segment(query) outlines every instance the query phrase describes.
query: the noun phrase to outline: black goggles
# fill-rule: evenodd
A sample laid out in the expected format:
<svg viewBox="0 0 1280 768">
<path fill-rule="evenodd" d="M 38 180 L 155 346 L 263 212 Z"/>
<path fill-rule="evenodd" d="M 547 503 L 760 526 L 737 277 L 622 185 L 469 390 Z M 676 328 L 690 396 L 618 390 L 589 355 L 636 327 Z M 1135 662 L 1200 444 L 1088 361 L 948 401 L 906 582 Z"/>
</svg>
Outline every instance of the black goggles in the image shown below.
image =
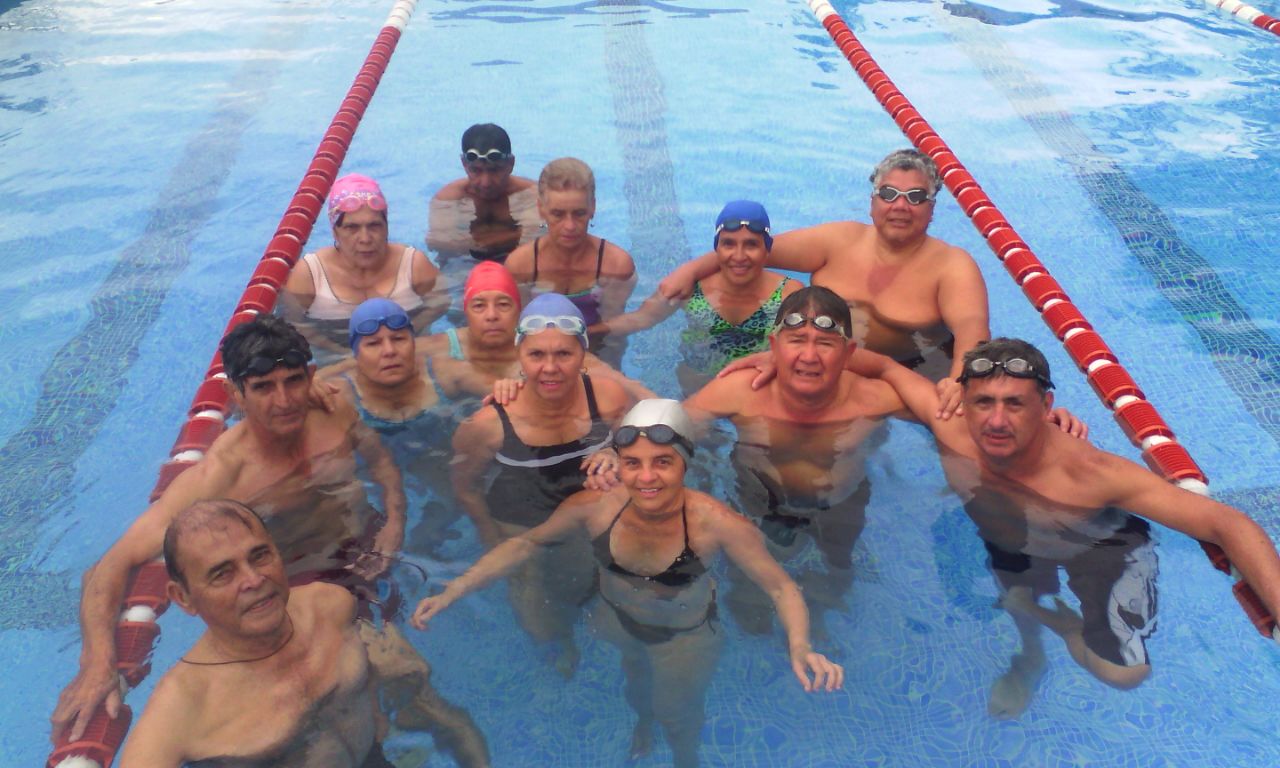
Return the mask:
<svg viewBox="0 0 1280 768">
<path fill-rule="evenodd" d="M 664 446 L 675 444 L 685 449 L 691 455 L 694 448 L 692 443 L 669 426 L 664 423 L 645 427 L 627 426 L 619 427 L 614 433 L 613 442 L 615 447 L 622 448 L 632 446 L 642 435 L 655 444 Z"/>
<path fill-rule="evenodd" d="M 916 207 L 935 198 L 924 188 L 915 188 L 903 191 L 889 185 L 881 185 L 875 191 L 875 195 L 887 203 L 892 203 L 902 196 L 906 197 L 908 203 Z"/>
<path fill-rule="evenodd" d="M 828 315 L 819 315 L 809 318 L 799 312 L 792 312 L 781 318 L 774 329 L 774 334 L 782 329 L 794 330 L 808 324 L 821 331 L 838 334 L 848 340 L 850 335 L 841 323 Z"/>
<path fill-rule="evenodd" d="M 253 357 L 244 364 L 233 379 L 239 381 L 251 376 L 265 376 L 275 369 L 278 365 L 283 365 L 288 368 L 296 368 L 304 366 L 310 358 L 298 349 L 289 349 L 280 358 L 272 358 L 264 356 Z"/>
<path fill-rule="evenodd" d="M 992 375 L 996 368 L 1002 368 L 1007 375 L 1016 378 L 1037 380 L 1046 390 L 1054 387 L 1053 383 L 1046 377 L 1037 372 L 1032 364 L 1023 358 L 1014 358 L 1003 361 L 995 361 L 985 358 L 977 358 L 967 363 L 958 381 L 962 384 L 973 378 L 984 378 Z"/>
<path fill-rule="evenodd" d="M 717 225 L 716 230 L 717 234 L 722 231 L 735 232 L 745 228 L 750 232 L 756 234 L 765 235 L 770 234 L 770 227 L 758 221 L 742 220 L 736 220 L 734 221 L 727 221 Z"/>
<path fill-rule="evenodd" d="M 482 152 L 476 149 L 467 149 L 462 156 L 465 161 L 471 163 L 483 161 L 493 164 L 501 163 L 507 160 L 511 155 L 496 148 Z"/>
</svg>

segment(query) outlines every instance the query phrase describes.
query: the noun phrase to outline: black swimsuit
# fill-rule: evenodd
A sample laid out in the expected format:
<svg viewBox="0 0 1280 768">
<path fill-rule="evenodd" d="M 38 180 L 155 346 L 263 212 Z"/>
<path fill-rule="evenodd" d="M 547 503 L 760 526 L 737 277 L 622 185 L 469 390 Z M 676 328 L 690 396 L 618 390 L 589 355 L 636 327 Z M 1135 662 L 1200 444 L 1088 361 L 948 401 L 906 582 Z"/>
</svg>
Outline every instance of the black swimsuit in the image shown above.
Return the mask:
<svg viewBox="0 0 1280 768">
<path fill-rule="evenodd" d="M 630 503 L 630 500 L 619 511 L 608 527 L 592 541 L 592 548 L 596 559 L 601 568 L 622 577 L 635 586 L 646 587 L 659 594 L 662 599 L 670 600 L 707 574 L 706 566 L 690 546 L 686 509 L 682 507 L 681 514 L 683 527 L 684 547 L 670 565 L 660 573 L 652 575 L 637 574 L 618 564 L 611 551 L 611 534 L 622 513 Z M 655 644 L 669 641 L 681 634 L 697 629 L 716 617 L 716 602 L 713 592 L 702 620 L 690 627 L 678 628 L 644 623 L 636 620 L 621 606 L 610 600 L 602 593 L 601 597 L 614 611 L 622 628 L 642 643 Z"/>
<path fill-rule="evenodd" d="M 485 496 L 493 520 L 526 527 L 533 527 L 544 522 L 565 499 L 582 489 L 587 476 L 580 466 L 582 459 L 612 443 L 611 428 L 600 416 L 590 377 L 582 374 L 590 419 L 589 431 L 580 438 L 561 444 L 546 446 L 530 446 L 521 441 L 503 406 L 494 403 L 503 427 L 503 444 L 495 456 L 500 468 Z"/>
</svg>

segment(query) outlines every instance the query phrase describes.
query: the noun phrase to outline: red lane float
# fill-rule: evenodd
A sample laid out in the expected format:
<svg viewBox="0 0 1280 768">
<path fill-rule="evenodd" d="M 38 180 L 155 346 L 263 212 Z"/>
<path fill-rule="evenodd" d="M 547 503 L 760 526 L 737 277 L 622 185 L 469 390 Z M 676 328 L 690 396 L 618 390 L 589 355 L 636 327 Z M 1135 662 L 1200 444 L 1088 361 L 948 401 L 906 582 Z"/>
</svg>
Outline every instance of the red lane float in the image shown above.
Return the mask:
<svg viewBox="0 0 1280 768">
<path fill-rule="evenodd" d="M 274 309 L 277 297 L 310 234 L 356 130 L 418 0 L 397 0 L 354 82 L 331 123 L 234 310 L 225 332 Z M 137 570 L 129 587 L 116 633 L 117 667 L 122 679 L 122 691 L 137 685 L 149 673 L 152 650 L 161 630 L 155 620 L 169 605 L 165 590 L 168 579 L 162 562 L 156 561 Z M 203 382 L 197 389 L 186 421 L 174 443 L 170 460 L 162 466 L 150 499 L 156 501 L 176 476 L 197 463 L 224 428 L 230 408 L 220 353 L 215 352 Z M 57 745 L 46 762 L 47 768 L 109 768 L 131 724 L 132 713 L 125 705 L 119 718 L 111 720 L 101 705 L 93 714 L 83 737 L 76 741 Z"/>
<path fill-rule="evenodd" d="M 1280 36 L 1280 19 L 1267 15 L 1258 9 L 1237 0 L 1203 0 L 1207 6 L 1219 9 L 1229 14 L 1240 21 L 1251 24 L 1264 30 Z"/>
<path fill-rule="evenodd" d="M 1129 438 L 1142 450 L 1144 460 L 1156 471 L 1184 489 L 1208 496 L 1207 478 L 1133 380 L 1104 341 L 1033 252 L 943 140 L 879 66 L 827 0 L 807 0 L 811 10 L 854 69 L 914 146 L 934 160 L 946 185 L 964 211 L 1066 349 Z M 1259 632 L 1280 641 L 1280 629 L 1247 583 L 1237 573 L 1219 547 L 1201 542 L 1212 563 L 1238 580 L 1232 590 Z M 1204 0 L 1258 24 L 1258 18 L 1242 13 L 1239 0 Z M 1280 34 L 1280 23 L 1273 19 L 1258 25 Z"/>
</svg>

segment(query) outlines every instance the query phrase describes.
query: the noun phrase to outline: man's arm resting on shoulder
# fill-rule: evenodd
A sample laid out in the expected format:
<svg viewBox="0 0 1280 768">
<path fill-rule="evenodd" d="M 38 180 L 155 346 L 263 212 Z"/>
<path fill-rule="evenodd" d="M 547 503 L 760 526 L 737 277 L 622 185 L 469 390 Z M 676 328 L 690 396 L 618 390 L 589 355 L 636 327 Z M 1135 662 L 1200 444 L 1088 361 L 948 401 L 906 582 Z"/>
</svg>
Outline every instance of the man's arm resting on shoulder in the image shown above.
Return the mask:
<svg viewBox="0 0 1280 768">
<path fill-rule="evenodd" d="M 95 708 L 105 700 L 109 716 L 116 717 L 120 705 L 114 634 L 131 571 L 161 555 L 164 534 L 170 522 L 177 514 L 195 501 L 219 496 L 229 487 L 231 470 L 212 449 L 206 458 L 173 480 L 160 499 L 151 505 L 86 573 L 83 579 L 80 612 L 82 647 L 79 672 L 63 691 L 51 719 L 54 740 L 69 726 L 71 740 L 79 738 Z"/>
<path fill-rule="evenodd" d="M 1262 600 L 1273 617 L 1280 617 L 1280 558 L 1272 541 L 1260 526 L 1241 511 L 1198 494 L 1179 488 L 1140 466 L 1119 457 L 1106 454 L 1110 478 L 1109 487 L 1115 491 L 1114 504 L 1193 537 L 1219 545 Z"/>
</svg>

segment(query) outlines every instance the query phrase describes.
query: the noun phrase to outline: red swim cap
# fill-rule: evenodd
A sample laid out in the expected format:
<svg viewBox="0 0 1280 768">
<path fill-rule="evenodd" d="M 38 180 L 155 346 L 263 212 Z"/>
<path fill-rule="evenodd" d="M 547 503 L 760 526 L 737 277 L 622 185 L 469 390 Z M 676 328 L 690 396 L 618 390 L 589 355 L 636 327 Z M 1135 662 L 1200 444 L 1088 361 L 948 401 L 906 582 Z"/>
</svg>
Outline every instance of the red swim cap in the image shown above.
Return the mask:
<svg viewBox="0 0 1280 768">
<path fill-rule="evenodd" d="M 511 297 L 519 310 L 521 303 L 520 294 L 513 276 L 503 265 L 493 261 L 482 261 L 471 270 L 464 284 L 464 307 L 468 305 L 476 293 L 487 291 L 499 291 Z"/>
</svg>

